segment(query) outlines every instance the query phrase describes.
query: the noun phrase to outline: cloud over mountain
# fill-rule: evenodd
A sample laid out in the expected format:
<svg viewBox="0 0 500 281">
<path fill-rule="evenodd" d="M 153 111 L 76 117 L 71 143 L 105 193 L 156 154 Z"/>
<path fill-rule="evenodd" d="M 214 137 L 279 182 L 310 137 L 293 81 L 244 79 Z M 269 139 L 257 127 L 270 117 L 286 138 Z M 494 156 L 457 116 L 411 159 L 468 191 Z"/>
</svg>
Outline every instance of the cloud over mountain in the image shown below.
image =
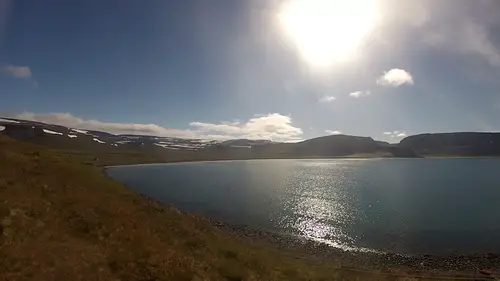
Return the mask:
<svg viewBox="0 0 500 281">
<path fill-rule="evenodd" d="M 22 119 L 60 125 L 73 128 L 104 131 L 117 134 L 128 134 L 151 135 L 185 138 L 198 138 L 222 140 L 239 138 L 254 139 L 266 139 L 276 141 L 293 141 L 300 140 L 303 133 L 301 129 L 293 126 L 291 117 L 282 115 L 278 113 L 273 113 L 265 115 L 255 116 L 244 123 L 238 122 L 222 122 L 217 124 L 200 122 L 191 122 L 188 129 L 177 129 L 167 128 L 154 124 L 127 123 L 105 122 L 97 120 L 88 120 L 80 118 L 68 113 L 56 113 L 40 114 L 25 112 L 11 117 Z"/>
<path fill-rule="evenodd" d="M 392 138 L 403 138 L 407 136 L 407 133 L 404 131 L 387 131 L 389 132 L 384 132 L 383 134 Z"/>
</svg>

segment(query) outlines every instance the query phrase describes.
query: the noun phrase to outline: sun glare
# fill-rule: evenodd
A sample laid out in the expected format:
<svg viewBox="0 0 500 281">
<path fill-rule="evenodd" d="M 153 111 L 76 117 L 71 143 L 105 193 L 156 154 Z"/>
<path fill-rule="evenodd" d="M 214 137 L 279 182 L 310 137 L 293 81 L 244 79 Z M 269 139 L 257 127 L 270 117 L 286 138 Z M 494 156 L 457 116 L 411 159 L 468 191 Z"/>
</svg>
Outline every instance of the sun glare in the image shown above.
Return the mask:
<svg viewBox="0 0 500 281">
<path fill-rule="evenodd" d="M 290 0 L 283 5 L 278 17 L 279 21 L 286 34 L 297 47 L 302 57 L 307 60 L 310 64 L 318 66 L 325 66 L 330 65 L 335 62 L 344 61 L 352 58 L 359 46 L 376 24 L 380 17 L 379 9 L 377 0 Z"/>
</svg>

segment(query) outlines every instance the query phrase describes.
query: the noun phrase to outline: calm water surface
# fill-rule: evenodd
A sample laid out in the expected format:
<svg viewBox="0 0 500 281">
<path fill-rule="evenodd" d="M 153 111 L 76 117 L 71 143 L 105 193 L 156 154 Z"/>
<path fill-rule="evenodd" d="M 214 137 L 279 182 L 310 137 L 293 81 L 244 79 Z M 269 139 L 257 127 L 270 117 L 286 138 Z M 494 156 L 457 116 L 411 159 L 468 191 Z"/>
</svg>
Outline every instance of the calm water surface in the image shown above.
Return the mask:
<svg viewBox="0 0 500 281">
<path fill-rule="evenodd" d="M 453 253 L 500 252 L 500 159 L 419 159 L 343 160 L 262 160 L 123 166 L 108 169 L 108 174 L 140 193 L 189 212 L 193 212 L 230 223 L 241 224 L 318 241 L 347 250 L 366 251 L 388 251 L 404 253 Z"/>
</svg>

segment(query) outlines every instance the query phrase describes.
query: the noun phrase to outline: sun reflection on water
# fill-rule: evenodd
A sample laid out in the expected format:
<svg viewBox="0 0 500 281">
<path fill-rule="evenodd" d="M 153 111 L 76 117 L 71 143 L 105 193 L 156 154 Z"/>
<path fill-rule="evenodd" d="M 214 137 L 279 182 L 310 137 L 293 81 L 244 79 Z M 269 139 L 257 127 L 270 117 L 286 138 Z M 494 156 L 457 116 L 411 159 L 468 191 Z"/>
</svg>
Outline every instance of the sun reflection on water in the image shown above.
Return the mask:
<svg viewBox="0 0 500 281">
<path fill-rule="evenodd" d="M 346 185 L 348 169 L 345 165 L 339 166 L 334 162 L 320 163 L 301 163 L 301 168 L 293 171 L 281 184 L 285 192 L 282 201 L 285 211 L 281 214 L 279 223 L 280 227 L 287 229 L 299 236 L 306 239 L 334 247 L 342 250 L 349 251 L 376 252 L 375 250 L 354 246 L 357 238 L 348 233 L 349 226 L 360 215 L 346 202 L 352 202 L 352 197 L 346 189 Z M 331 187 L 325 190 L 325 184 Z"/>
</svg>

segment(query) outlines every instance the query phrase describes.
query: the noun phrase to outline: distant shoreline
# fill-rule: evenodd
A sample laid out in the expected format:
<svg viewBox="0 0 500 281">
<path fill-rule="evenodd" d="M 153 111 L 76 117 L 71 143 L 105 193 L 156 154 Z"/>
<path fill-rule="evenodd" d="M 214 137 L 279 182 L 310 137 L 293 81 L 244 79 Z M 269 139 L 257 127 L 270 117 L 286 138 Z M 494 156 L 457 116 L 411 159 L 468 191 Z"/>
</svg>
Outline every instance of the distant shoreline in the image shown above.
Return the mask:
<svg viewBox="0 0 500 281">
<path fill-rule="evenodd" d="M 133 164 L 127 164 L 111 165 L 99 166 L 105 169 L 110 168 L 122 167 L 129 166 L 145 166 L 164 165 L 201 163 L 222 162 L 249 161 L 272 160 L 408 160 L 437 159 L 500 159 L 500 156 L 424 156 L 419 158 L 397 157 L 357 157 L 344 156 L 340 157 L 332 157 L 326 158 L 322 157 L 314 158 L 260 158 L 238 159 L 225 159 L 203 160 L 177 160 L 162 162 L 141 163 Z"/>
</svg>

